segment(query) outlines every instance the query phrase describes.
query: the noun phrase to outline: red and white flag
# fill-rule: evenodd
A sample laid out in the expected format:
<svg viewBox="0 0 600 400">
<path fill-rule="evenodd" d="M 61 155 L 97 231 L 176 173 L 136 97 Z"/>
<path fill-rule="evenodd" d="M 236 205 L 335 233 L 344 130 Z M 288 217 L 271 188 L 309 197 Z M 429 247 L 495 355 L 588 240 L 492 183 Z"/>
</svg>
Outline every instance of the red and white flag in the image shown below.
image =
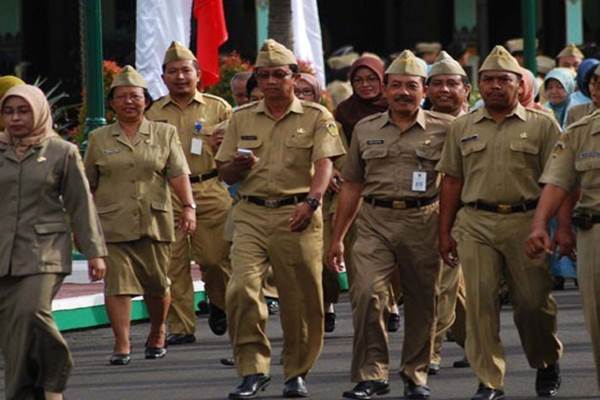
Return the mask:
<svg viewBox="0 0 600 400">
<path fill-rule="evenodd" d="M 220 65 L 219 60 L 219 47 L 228 40 L 228 36 L 222 0 L 195 0 L 193 14 L 197 22 L 197 28 L 196 55 L 202 74 L 202 83 L 204 87 L 212 86 L 220 81 L 219 70 Z"/>
</svg>

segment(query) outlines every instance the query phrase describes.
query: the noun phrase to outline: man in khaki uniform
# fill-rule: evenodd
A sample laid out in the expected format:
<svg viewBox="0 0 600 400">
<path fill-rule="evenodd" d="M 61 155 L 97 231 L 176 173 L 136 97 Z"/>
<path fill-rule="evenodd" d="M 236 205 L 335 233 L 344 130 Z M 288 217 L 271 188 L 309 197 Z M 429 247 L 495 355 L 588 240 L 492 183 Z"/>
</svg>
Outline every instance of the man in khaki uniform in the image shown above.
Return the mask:
<svg viewBox="0 0 600 400">
<path fill-rule="evenodd" d="M 429 65 L 433 64 L 438 56 L 442 48 L 441 44 L 438 42 L 420 42 L 415 45 L 415 52 L 417 56 L 421 58 Z"/>
<path fill-rule="evenodd" d="M 271 353 L 270 343 L 265 333 L 267 310 L 262 297 L 262 283 L 270 262 L 273 268 L 275 283 L 280 295 L 281 321 L 284 334 L 283 363 L 285 380 L 284 397 L 304 397 L 308 395 L 304 380 L 320 353 L 323 341 L 323 303 L 321 282 L 322 224 L 320 202 L 331 177 L 332 159 L 344 153 L 333 117 L 326 109 L 316 103 L 301 101 L 294 96 L 294 78 L 298 70 L 295 56 L 281 44 L 269 38 L 260 50 L 255 65 L 258 84 L 265 95 L 264 100 L 239 108 L 234 114 L 216 158 L 220 164 L 220 172 L 228 184 L 240 182 L 239 195 L 241 199 L 234 209 L 234 232 L 232 252 L 232 275 L 227 290 L 227 313 L 236 366 L 244 381 L 229 395 L 230 399 L 251 398 L 268 384 Z"/>
<path fill-rule="evenodd" d="M 557 56 L 557 61 L 558 67 L 561 67 L 570 69 L 574 72 L 576 72 L 583 59 L 586 57 L 584 55 L 575 44 L 568 44 L 565 48 L 561 50 Z"/>
<path fill-rule="evenodd" d="M 436 333 L 431 361 L 428 374 L 433 375 L 438 373 L 440 369 L 442 344 L 447 331 L 451 329 L 455 342 L 464 349 L 465 335 L 465 295 L 464 280 L 461 266 L 455 268 L 445 265 L 441 266 L 438 294 Z M 427 84 L 427 95 L 432 104 L 432 110 L 457 117 L 465 114 L 469 106 L 468 101 L 471 88 L 467 75 L 461 65 L 444 51 L 442 51 L 430 69 Z M 468 367 L 468 361 L 464 358 L 453 363 L 453 367 Z"/>
<path fill-rule="evenodd" d="M 581 104 L 574 106 L 568 110 L 567 119 L 567 126 L 568 126 L 586 116 L 593 113 L 597 109 L 600 104 L 600 67 L 596 67 L 593 75 L 591 78 L 588 86 L 592 102 Z"/>
<path fill-rule="evenodd" d="M 561 203 L 566 202 L 569 210 L 578 199 L 572 223 L 577 226 L 577 268 L 579 287 L 581 294 L 586 325 L 590 334 L 597 372 L 597 381 L 600 388 L 600 316 L 598 312 L 600 308 L 600 285 L 597 261 L 600 257 L 599 243 L 600 235 L 600 194 L 598 182 L 600 177 L 600 111 L 596 112 L 572 125 L 556 144 L 551 157 L 540 180 L 545 185 L 531 228 L 531 234 L 527 243 L 527 252 L 530 257 L 546 257 L 545 253 L 552 253 L 556 244 L 551 242 L 547 230 L 548 222 L 559 210 Z M 565 234 L 555 236 L 562 255 L 571 255 L 572 243 L 572 232 L 569 219 L 563 219 L 563 225 L 558 227 Z M 574 196 L 568 194 L 575 191 Z"/>
<path fill-rule="evenodd" d="M 343 239 L 356 215 L 357 238 L 351 254 L 354 275 L 350 293 L 353 311 L 354 337 L 351 373 L 353 382 L 359 382 L 354 388 L 343 393 L 344 398 L 366 399 L 375 394 L 388 393 L 389 359 L 388 340 L 383 317 L 389 294 L 387 289 L 393 274 L 399 273 L 405 308 L 405 334 L 400 372 L 405 382 L 404 395 L 410 399 L 424 399 L 430 397 L 430 391 L 426 384 L 435 327 L 436 290 L 441 258 L 430 249 L 437 242 L 438 191 L 435 165 L 440 156 L 447 127 L 454 117 L 422 110 L 419 106 L 424 96 L 426 68 L 409 50 L 404 50 L 386 70 L 384 94 L 389 104 L 389 111 L 372 115 L 360 121 L 356 126 L 342 173 L 344 183 L 341 189 L 333 235 L 328 257 L 332 268 L 338 269 L 344 255 Z M 360 207 L 361 196 L 364 200 Z"/>
<path fill-rule="evenodd" d="M 166 52 L 163 64 L 163 79 L 169 91 L 168 95 L 156 101 L 147 113 L 147 119 L 169 123 L 176 126 L 191 173 L 190 177 L 196 208 L 197 230 L 189 237 L 177 230 L 176 240 L 172 245 L 172 257 L 168 272 L 171 283 L 172 301 L 168 316 L 170 334 L 167 340 L 170 345 L 195 342 L 194 288 L 190 272 L 190 260 L 194 260 L 201 266 L 206 292 L 210 301 L 209 325 L 214 334 L 222 335 L 226 332 L 225 305 L 225 291 L 230 269 L 228 260 L 229 244 L 223 238 L 223 229 L 228 211 L 231 206 L 231 199 L 225 187 L 218 179 L 214 157 L 218 143 L 217 138 L 213 137 L 211 128 L 231 116 L 231 107 L 222 99 L 212 95 L 200 93 L 196 89 L 200 76 L 196 59 L 192 52 L 177 42 L 173 42 Z M 181 204 L 177 198 L 173 197 L 174 214 L 177 221 L 181 211 Z"/>
<path fill-rule="evenodd" d="M 480 68 L 479 88 L 486 106 L 456 119 L 450 127 L 438 169 L 445 174 L 442 181 L 440 213 L 440 252 L 447 265 L 457 265 L 456 243 L 450 234 L 457 216 L 458 242 L 458 255 L 463 268 L 467 295 L 466 355 L 480 383 L 473 400 L 504 398 L 503 388 L 505 369 L 504 353 L 499 336 L 499 293 L 501 279 L 505 278 L 513 301 L 514 317 L 529 364 L 537 369 L 536 392 L 541 396 L 554 396 L 558 391 L 560 380 L 558 361 L 562 353 L 562 345 L 556 334 L 556 303 L 550 294 L 552 281 L 547 262 L 529 260 L 522 251 L 541 189 L 537 182 L 559 133 L 559 127 L 546 113 L 522 107 L 518 100 L 522 72 L 516 60 L 501 46 L 496 46 Z M 458 211 L 462 200 L 464 207 Z"/>
</svg>

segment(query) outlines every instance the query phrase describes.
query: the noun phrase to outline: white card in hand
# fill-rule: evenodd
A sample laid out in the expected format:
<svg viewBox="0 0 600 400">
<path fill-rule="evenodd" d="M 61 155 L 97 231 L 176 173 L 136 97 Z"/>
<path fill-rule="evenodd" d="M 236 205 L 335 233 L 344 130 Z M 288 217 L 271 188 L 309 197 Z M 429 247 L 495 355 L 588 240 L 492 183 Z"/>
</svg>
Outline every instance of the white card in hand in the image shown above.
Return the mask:
<svg viewBox="0 0 600 400">
<path fill-rule="evenodd" d="M 412 191 L 421 192 L 425 192 L 427 188 L 427 173 L 422 171 L 415 171 L 413 172 L 412 183 Z"/>
<path fill-rule="evenodd" d="M 202 150 L 203 144 L 202 140 L 198 138 L 192 138 L 191 147 L 191 153 L 196 155 L 200 155 L 202 154 Z"/>
</svg>

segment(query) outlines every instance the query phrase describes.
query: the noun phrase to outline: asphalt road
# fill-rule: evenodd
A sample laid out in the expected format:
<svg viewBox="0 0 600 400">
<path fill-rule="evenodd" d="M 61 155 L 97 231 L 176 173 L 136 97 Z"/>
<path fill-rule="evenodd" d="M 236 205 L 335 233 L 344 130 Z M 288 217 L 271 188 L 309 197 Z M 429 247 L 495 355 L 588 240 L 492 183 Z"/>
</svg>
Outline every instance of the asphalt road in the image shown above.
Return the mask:
<svg viewBox="0 0 600 400">
<path fill-rule="evenodd" d="M 222 366 L 218 360 L 231 354 L 227 336 L 217 337 L 210 332 L 204 317 L 200 317 L 196 333 L 198 340 L 195 344 L 170 347 L 166 358 L 159 360 L 143 360 L 143 346 L 148 328 L 146 323 L 136 324 L 132 330 L 133 358 L 131 365 L 123 367 L 109 366 L 107 362 L 112 348 L 112 334 L 109 328 L 97 329 L 64 334 L 74 355 L 75 365 L 65 396 L 66 400 L 112 400 L 196 399 L 207 400 L 226 399 L 227 393 L 240 382 L 234 368 Z M 578 292 L 571 285 L 567 290 L 555 293 L 559 306 L 559 334 L 566 348 L 561 363 L 563 382 L 559 399 L 593 399 L 600 398 L 596 383 L 590 343 L 584 324 Z M 307 380 L 311 398 L 319 400 L 340 399 L 342 391 L 353 387 L 349 377 L 352 337 L 352 328 L 350 307 L 345 297 L 338 307 L 338 322 L 336 331 L 326 336 L 323 353 Z M 535 371 L 528 366 L 522 351 L 514 324 L 510 307 L 504 307 L 502 314 L 502 336 L 508 361 L 505 389 L 508 399 L 536 399 L 534 388 Z M 434 399 L 468 399 L 475 391 L 477 382 L 470 369 L 453 369 L 451 363 L 462 356 L 462 350 L 453 343 L 444 343 L 442 369 L 440 375 L 429 377 Z M 271 385 L 257 397 L 263 399 L 280 399 L 283 386 L 282 369 L 278 362 L 282 344 L 282 333 L 277 316 L 270 318 L 268 332 L 272 339 L 274 359 Z M 397 373 L 403 329 L 390 335 L 393 374 L 390 379 L 392 392 L 378 399 L 402 399 L 402 383 Z M 0 369 L 3 373 L 3 361 L 0 361 Z M 4 379 L 0 378 L 0 389 Z"/>
</svg>

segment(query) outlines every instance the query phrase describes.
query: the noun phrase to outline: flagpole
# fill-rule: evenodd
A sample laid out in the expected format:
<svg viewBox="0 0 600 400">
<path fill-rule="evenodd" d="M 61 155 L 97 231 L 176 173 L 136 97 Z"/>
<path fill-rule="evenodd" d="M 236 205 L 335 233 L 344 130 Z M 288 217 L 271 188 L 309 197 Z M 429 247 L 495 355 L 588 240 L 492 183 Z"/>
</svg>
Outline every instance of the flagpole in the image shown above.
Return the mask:
<svg viewBox="0 0 600 400">
<path fill-rule="evenodd" d="M 82 151 L 87 147 L 87 139 L 90 132 L 95 129 L 106 124 L 105 116 L 104 97 L 103 68 L 102 33 L 101 10 L 101 0 L 80 0 L 80 7 L 83 17 L 83 44 L 84 82 L 87 110 L 87 114 L 84 127 L 84 139 L 82 143 Z"/>
</svg>

